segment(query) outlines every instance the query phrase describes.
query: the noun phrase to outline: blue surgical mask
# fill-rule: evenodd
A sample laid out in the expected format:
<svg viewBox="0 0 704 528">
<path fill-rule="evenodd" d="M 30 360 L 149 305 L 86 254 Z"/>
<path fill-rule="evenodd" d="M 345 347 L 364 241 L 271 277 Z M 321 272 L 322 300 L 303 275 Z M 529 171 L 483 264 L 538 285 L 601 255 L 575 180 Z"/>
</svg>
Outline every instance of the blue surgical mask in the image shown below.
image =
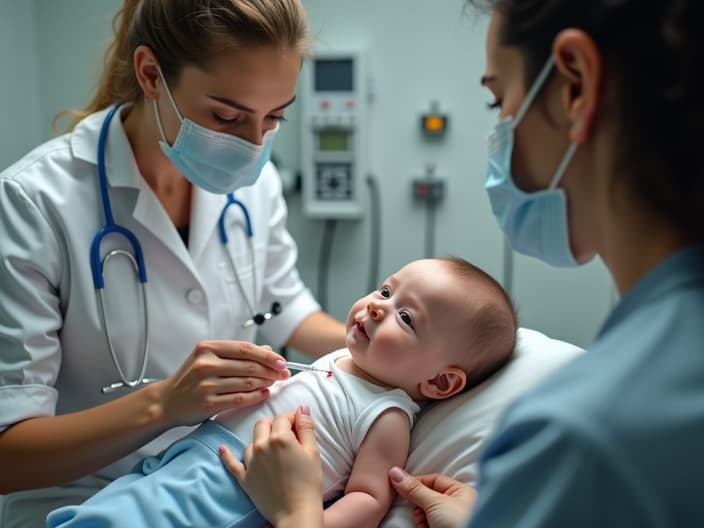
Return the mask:
<svg viewBox="0 0 704 528">
<path fill-rule="evenodd" d="M 498 123 L 488 140 L 489 154 L 489 164 L 485 184 L 493 211 L 512 248 L 521 253 L 535 257 L 551 265 L 561 267 L 574 267 L 578 266 L 570 249 L 566 199 L 565 192 L 557 187 L 576 151 L 577 144 L 572 143 L 565 154 L 546 190 L 530 193 L 525 192 L 517 187 L 511 174 L 511 167 L 514 138 L 514 132 L 545 82 L 554 65 L 552 55 L 539 74 L 514 118 L 505 118 Z"/>
<path fill-rule="evenodd" d="M 182 116 L 174 100 L 161 71 L 159 71 L 168 98 L 180 121 L 180 130 L 172 146 L 168 144 L 161 122 L 156 100 L 153 101 L 157 124 L 161 135 L 160 145 L 165 155 L 191 183 L 211 193 L 222 194 L 233 192 L 238 188 L 255 184 L 264 166 L 270 159 L 273 141 L 280 125 L 264 134 L 262 145 L 256 145 L 238 137 L 208 129 Z"/>
</svg>

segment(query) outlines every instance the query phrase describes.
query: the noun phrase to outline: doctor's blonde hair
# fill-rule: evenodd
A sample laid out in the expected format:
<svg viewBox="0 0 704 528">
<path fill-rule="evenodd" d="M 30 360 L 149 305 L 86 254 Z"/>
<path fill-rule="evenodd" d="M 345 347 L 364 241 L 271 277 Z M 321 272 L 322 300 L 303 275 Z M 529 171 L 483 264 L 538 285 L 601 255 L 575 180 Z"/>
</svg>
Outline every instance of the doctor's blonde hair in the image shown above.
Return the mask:
<svg viewBox="0 0 704 528">
<path fill-rule="evenodd" d="M 57 115 L 54 124 L 64 115 L 70 115 L 69 130 L 86 116 L 116 103 L 135 103 L 143 97 L 135 74 L 133 62 L 134 51 L 140 45 L 147 45 L 158 59 L 163 73 L 167 80 L 177 78 L 183 67 L 188 64 L 204 67 L 212 59 L 224 52 L 235 49 L 269 46 L 284 49 L 295 49 L 305 54 L 309 44 L 306 15 L 300 0 L 127 0 L 113 18 L 114 37 L 105 54 L 104 70 L 98 82 L 95 95 L 83 110 L 68 110 Z"/>
</svg>

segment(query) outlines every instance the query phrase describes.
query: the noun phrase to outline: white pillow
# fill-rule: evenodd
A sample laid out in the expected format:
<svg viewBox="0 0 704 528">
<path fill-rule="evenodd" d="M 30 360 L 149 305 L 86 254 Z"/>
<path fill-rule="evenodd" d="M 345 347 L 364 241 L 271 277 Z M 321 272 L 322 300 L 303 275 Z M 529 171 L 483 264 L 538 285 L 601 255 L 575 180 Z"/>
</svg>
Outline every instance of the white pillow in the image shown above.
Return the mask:
<svg viewBox="0 0 704 528">
<path fill-rule="evenodd" d="M 516 347 L 513 359 L 501 371 L 481 385 L 464 394 L 426 408 L 419 417 L 413 429 L 409 457 L 405 468 L 410 474 L 431 473 L 442 473 L 466 483 L 476 483 L 476 469 L 475 462 L 486 438 L 491 434 L 501 414 L 512 401 L 535 385 L 547 375 L 581 353 L 582 349 L 568 343 L 550 338 L 537 331 L 522 328 L 518 330 Z M 411 515 L 412 509 L 407 501 L 398 497 L 380 527 L 385 528 L 405 528 L 414 525 Z"/>
</svg>

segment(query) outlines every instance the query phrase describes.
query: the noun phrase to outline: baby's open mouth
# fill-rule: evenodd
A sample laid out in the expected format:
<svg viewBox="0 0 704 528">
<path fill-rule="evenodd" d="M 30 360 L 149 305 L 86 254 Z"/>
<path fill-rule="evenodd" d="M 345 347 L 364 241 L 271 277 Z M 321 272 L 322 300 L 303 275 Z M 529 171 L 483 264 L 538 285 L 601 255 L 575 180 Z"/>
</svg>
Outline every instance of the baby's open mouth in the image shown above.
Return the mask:
<svg viewBox="0 0 704 528">
<path fill-rule="evenodd" d="M 362 334 L 368 339 L 369 339 L 369 337 L 363 326 L 361 322 L 357 322 L 356 325 L 357 330 Z"/>
</svg>

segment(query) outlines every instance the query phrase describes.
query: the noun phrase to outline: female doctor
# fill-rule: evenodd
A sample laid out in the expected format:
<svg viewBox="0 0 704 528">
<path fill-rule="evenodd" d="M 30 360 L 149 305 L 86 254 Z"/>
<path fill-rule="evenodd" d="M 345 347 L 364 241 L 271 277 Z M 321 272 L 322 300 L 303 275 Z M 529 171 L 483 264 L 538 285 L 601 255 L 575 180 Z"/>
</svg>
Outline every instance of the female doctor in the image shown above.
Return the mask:
<svg viewBox="0 0 704 528">
<path fill-rule="evenodd" d="M 296 273 L 296 246 L 286 229 L 286 210 L 277 173 L 269 162 L 270 148 L 286 109 L 295 99 L 295 87 L 307 40 L 305 15 L 299 0 L 211 0 L 207 1 L 127 0 L 115 20 L 116 35 L 95 97 L 70 133 L 43 144 L 0 175 L 0 494 L 5 494 L 0 526 L 43 526 L 46 512 L 66 502 L 82 500 L 143 457 L 157 452 L 186 431 L 174 427 L 193 425 L 226 408 L 251 405 L 267 397 L 266 386 L 290 375 L 283 359 L 269 348 L 251 345 L 258 327 L 272 343 L 286 343 L 315 357 L 344 344 L 344 326 L 323 313 Z"/>
<path fill-rule="evenodd" d="M 697 483 L 704 474 L 704 349 L 704 160 L 701 147 L 704 118 L 704 4 L 699 0 L 593 0 L 585 3 L 571 0 L 475 0 L 493 10 L 487 41 L 487 64 L 482 83 L 491 91 L 499 118 L 489 143 L 489 166 L 485 186 L 498 221 L 514 248 L 557 266 L 576 266 L 598 254 L 607 266 L 622 297 L 588 352 L 557 372 L 509 409 L 481 457 L 477 499 L 470 519 L 470 527 L 597 526 L 704 526 L 704 509 Z M 225 461 L 275 526 L 321 526 L 318 459 L 310 416 L 300 412 L 294 418 L 283 416 L 257 427 L 256 448 L 245 451 L 245 467 L 225 453 Z M 413 513 L 418 527 L 449 528 L 464 526 L 476 496 L 470 487 L 438 475 L 410 476 L 393 467 L 389 477 L 398 492 L 419 507 Z"/>
</svg>

